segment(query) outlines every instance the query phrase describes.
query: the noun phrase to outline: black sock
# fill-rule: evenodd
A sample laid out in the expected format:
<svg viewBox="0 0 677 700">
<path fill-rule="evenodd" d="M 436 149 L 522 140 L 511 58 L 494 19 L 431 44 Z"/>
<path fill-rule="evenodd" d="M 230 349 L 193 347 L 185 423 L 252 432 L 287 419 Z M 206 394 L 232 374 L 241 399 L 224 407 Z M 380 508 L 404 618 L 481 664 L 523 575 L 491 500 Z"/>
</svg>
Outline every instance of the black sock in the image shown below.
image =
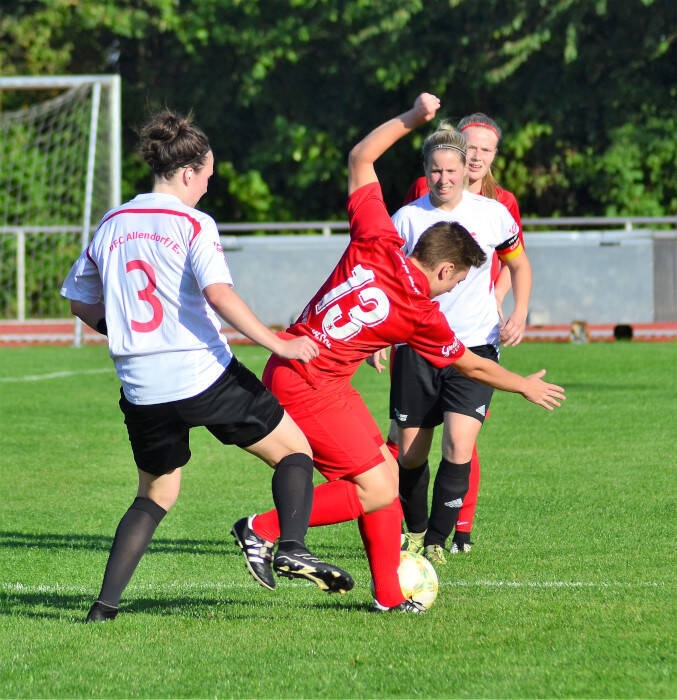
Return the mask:
<svg viewBox="0 0 677 700">
<path fill-rule="evenodd" d="M 305 537 L 308 527 L 313 500 L 313 472 L 314 464 L 310 457 L 302 453 L 294 453 L 282 459 L 276 466 L 272 481 L 273 499 L 277 510 L 280 527 L 280 540 L 277 548 L 286 551 L 305 547 Z"/>
<path fill-rule="evenodd" d="M 471 533 L 457 530 L 454 534 L 453 541 L 460 546 L 467 544 L 469 545 L 472 544 L 471 539 Z"/>
<path fill-rule="evenodd" d="M 137 497 L 120 521 L 116 531 L 106 567 L 99 600 L 109 606 L 117 607 L 124 589 L 129 582 L 141 558 L 145 552 L 158 525 L 167 512 L 150 499 Z"/>
<path fill-rule="evenodd" d="M 405 469 L 398 461 L 399 471 L 399 493 L 406 524 L 410 532 L 422 533 L 428 528 L 428 489 L 430 478 L 430 474 L 428 460 L 421 465 L 413 469 Z"/>
<path fill-rule="evenodd" d="M 432 504 L 428 529 L 425 540 L 425 545 L 437 544 L 443 546 L 454 528 L 458 518 L 458 514 L 469 487 L 470 462 L 458 464 L 442 459 L 434 483 Z"/>
</svg>

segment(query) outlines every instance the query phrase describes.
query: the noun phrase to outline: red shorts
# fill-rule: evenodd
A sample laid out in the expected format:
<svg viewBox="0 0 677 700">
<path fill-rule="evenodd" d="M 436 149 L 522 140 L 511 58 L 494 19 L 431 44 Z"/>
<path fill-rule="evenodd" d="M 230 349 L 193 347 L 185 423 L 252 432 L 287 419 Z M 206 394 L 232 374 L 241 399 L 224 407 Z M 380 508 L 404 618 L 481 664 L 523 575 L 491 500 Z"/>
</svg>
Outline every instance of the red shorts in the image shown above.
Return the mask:
<svg viewBox="0 0 677 700">
<path fill-rule="evenodd" d="M 318 387 L 311 387 L 294 369 L 287 361 L 272 355 L 264 369 L 262 381 L 278 399 L 306 436 L 312 448 L 316 468 L 329 481 L 359 475 L 383 462 L 384 458 L 380 448 L 384 443 L 381 431 L 357 391 L 346 380 L 326 382 Z"/>
</svg>

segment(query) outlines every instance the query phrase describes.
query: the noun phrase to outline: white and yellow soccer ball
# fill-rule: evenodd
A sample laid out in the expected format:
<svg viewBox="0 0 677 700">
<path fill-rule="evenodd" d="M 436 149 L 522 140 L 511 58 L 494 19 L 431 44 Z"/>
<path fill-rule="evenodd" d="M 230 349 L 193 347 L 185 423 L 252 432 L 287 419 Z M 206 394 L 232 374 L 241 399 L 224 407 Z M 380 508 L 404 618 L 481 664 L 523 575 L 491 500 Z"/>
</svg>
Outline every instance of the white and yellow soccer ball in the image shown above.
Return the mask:
<svg viewBox="0 0 677 700">
<path fill-rule="evenodd" d="M 404 597 L 412 599 L 427 609 L 433 606 L 438 594 L 439 586 L 437 574 L 432 564 L 421 554 L 408 551 L 402 551 L 400 557 L 400 564 L 398 570 L 399 581 Z"/>
</svg>

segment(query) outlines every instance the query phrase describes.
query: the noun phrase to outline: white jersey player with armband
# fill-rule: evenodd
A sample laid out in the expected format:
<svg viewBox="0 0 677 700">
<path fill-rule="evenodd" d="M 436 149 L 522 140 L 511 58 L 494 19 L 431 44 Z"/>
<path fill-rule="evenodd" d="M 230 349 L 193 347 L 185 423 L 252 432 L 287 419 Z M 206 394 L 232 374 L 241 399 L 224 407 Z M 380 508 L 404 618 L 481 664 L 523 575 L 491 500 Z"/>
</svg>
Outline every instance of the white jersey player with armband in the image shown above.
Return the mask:
<svg viewBox="0 0 677 700">
<path fill-rule="evenodd" d="M 463 190 L 460 201 L 448 215 L 450 219 L 462 224 L 471 234 L 489 259 L 480 268 L 472 268 L 464 282 L 451 291 L 436 298 L 458 336 L 467 347 L 489 344 L 498 346 L 500 331 L 500 319 L 493 291 L 493 282 L 491 278 L 491 260 L 495 249 L 504 262 L 522 253 L 523 248 L 519 242 L 519 227 L 505 207 L 500 202 Z M 445 214 L 431 202 L 430 196 L 426 195 L 398 210 L 392 217 L 395 226 L 405 242 L 404 251 L 407 255 L 414 247 L 423 231 Z"/>
<path fill-rule="evenodd" d="M 355 584 L 348 573 L 313 556 L 304 545 L 312 504 L 313 459 L 308 441 L 280 404 L 254 374 L 238 362 L 221 332 L 221 318 L 252 340 L 284 358 L 306 362 L 317 357 L 320 348 L 308 337 L 283 340 L 262 324 L 232 288 L 232 279 L 221 248 L 214 219 L 194 208 L 205 193 L 215 160 L 206 136 L 191 120 L 166 110 L 152 117 L 141 131 L 142 155 L 153 171 L 154 188 L 105 215 L 92 240 L 71 269 L 60 293 L 71 301 L 71 311 L 91 327 L 108 336 L 109 350 L 121 383 L 120 403 L 138 472 L 137 496 L 119 523 L 109 555 L 100 594 L 87 615 L 86 622 L 104 622 L 117 616 L 120 598 L 163 517 L 178 498 L 182 469 L 190 460 L 189 430 L 202 425 L 223 444 L 234 444 L 250 452 L 275 469 L 271 490 L 280 515 L 280 539 L 273 557 L 273 543 L 253 540 L 244 529 L 234 533 L 251 574 L 255 565 L 265 568 L 264 586 L 275 588 L 274 575 L 305 578 L 329 592 L 350 590 Z"/>
<path fill-rule="evenodd" d="M 441 309 L 460 340 L 476 354 L 498 362 L 499 340 L 511 345 L 519 343 L 524 333 L 531 287 L 531 268 L 520 238 L 519 225 L 501 203 L 464 190 L 466 170 L 466 147 L 464 135 L 446 123 L 425 139 L 423 148 L 424 164 L 429 193 L 398 210 L 391 218 L 405 242 L 405 252 L 410 251 L 430 223 L 443 219 L 460 223 L 468 230 L 487 256 L 486 264 L 470 271 L 465 280 L 451 291 L 436 297 Z M 422 552 L 434 564 L 444 564 L 446 542 L 454 528 L 469 485 L 470 463 L 476 439 L 489 407 L 493 391 L 490 387 L 463 376 L 453 368 L 436 369 L 407 345 L 397 347 L 392 362 L 390 411 L 397 428 L 399 451 L 400 495 L 408 531 L 403 538 L 403 548 Z M 510 271 L 515 305 L 512 315 L 503 323 L 494 293 L 490 266 L 495 251 Z M 442 458 L 434 480 L 432 505 L 428 516 L 429 454 L 435 427 L 443 423 Z"/>
</svg>

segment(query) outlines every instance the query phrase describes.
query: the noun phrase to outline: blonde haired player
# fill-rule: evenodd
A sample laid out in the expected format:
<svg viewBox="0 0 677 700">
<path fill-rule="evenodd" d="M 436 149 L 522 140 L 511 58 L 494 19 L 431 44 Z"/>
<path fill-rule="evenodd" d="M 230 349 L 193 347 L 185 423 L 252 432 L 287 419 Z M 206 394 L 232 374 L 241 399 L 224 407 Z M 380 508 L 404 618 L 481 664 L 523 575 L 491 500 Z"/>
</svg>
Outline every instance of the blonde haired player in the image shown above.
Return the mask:
<svg viewBox="0 0 677 700">
<path fill-rule="evenodd" d="M 449 321 L 465 344 L 484 357 L 498 361 L 499 341 L 516 346 L 521 340 L 525 329 L 531 286 L 531 267 L 524 251 L 521 224 L 500 201 L 482 196 L 485 192 L 497 195 L 497 186 L 490 171 L 500 135 L 497 125 L 485 115 L 477 113 L 461 120 L 458 130 L 445 121 L 426 139 L 423 149 L 425 177 L 416 182 L 409 192 L 422 195 L 396 212 L 393 219 L 409 250 L 431 220 L 443 215 L 466 226 L 487 254 L 489 261 L 479 271 L 473 271 L 462 288 L 440 297 L 440 304 Z M 451 370 L 435 370 L 405 345 L 397 349 L 392 360 L 391 417 L 397 425 L 398 449 L 390 450 L 400 458 L 400 491 L 408 533 L 404 536 L 403 547 L 415 551 L 422 550 L 434 564 L 444 563 L 447 539 L 456 528 L 456 539 L 450 547 L 452 552 L 470 550 L 470 532 L 479 481 L 479 463 L 475 446 L 477 435 L 489 409 L 491 390 Z M 435 426 L 443 423 L 442 458 L 434 481 L 432 506 L 428 516 L 429 454 Z M 501 300 L 512 284 L 516 307 L 505 323 L 501 313 Z M 460 511 L 465 508 L 463 530 L 457 528 Z M 466 504 L 471 482 L 474 487 Z M 494 263 L 499 258 L 504 270 Z M 515 198 L 503 196 L 509 202 Z"/>
<path fill-rule="evenodd" d="M 524 246 L 524 239 L 519 206 L 514 194 L 497 183 L 491 170 L 502 138 L 502 131 L 496 120 L 481 112 L 476 112 L 460 118 L 456 128 L 465 136 L 467 147 L 467 190 L 498 201 L 506 207 L 518 225 L 521 242 Z M 471 459 L 468 490 L 459 511 L 450 548 L 452 554 L 470 552 L 472 547 L 471 534 L 476 510 L 481 473 L 478 451 L 475 442 Z M 511 276 L 509 268 L 501 263 L 498 255 L 493 253 L 491 275 L 494 285 L 494 293 L 501 320 L 503 319 L 502 308 L 503 301 L 511 286 Z M 427 178 L 423 176 L 417 179 L 410 188 L 403 204 L 409 203 L 429 192 Z M 397 427 L 394 422 L 387 443 L 394 456 L 398 458 Z M 419 548 L 414 539 L 410 537 L 406 544 L 418 552 Z M 505 342 L 507 337 L 502 336 L 500 341 Z"/>
</svg>

